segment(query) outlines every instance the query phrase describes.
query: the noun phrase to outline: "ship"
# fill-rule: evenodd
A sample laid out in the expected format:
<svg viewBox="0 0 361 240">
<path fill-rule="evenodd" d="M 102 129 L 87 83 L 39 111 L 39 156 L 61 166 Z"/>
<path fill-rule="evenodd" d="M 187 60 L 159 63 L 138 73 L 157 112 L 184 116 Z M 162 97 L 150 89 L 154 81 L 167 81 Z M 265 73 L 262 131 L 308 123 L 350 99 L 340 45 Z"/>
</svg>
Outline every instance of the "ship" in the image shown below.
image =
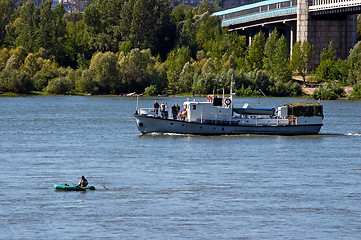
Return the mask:
<svg viewBox="0 0 361 240">
<path fill-rule="evenodd" d="M 293 135 L 309 135 L 318 134 L 323 124 L 323 106 L 318 103 L 293 103 L 271 108 L 251 108 L 246 102 L 243 107 L 235 108 L 232 102 L 233 98 L 231 94 L 229 98 L 208 96 L 206 101 L 186 100 L 183 104 L 183 111 L 175 117 L 162 114 L 158 114 L 158 109 L 148 108 L 137 108 L 136 112 L 134 115 L 138 129 L 143 134 L 149 134 L 153 133 L 164 134 L 182 134 L 205 135 L 231 135 L 248 134 Z"/>
</svg>

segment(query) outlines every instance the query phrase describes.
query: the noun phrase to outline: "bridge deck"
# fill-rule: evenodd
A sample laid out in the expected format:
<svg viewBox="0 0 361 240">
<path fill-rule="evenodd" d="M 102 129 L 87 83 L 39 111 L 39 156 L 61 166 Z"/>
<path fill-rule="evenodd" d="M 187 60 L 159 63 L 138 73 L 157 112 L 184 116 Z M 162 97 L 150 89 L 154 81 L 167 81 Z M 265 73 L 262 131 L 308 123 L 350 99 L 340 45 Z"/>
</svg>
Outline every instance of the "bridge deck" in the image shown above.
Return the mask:
<svg viewBox="0 0 361 240">
<path fill-rule="evenodd" d="M 222 22 L 222 26 L 225 27 L 234 25 L 250 23 L 257 20 L 263 19 L 272 21 L 272 18 L 289 16 L 297 14 L 297 0 L 266 0 L 251 4 L 249 4 L 238 7 L 216 12 L 213 15 L 221 17 Z M 308 9 L 309 13 L 313 15 L 330 14 L 342 12 L 361 12 L 361 0 L 312 0 Z"/>
</svg>

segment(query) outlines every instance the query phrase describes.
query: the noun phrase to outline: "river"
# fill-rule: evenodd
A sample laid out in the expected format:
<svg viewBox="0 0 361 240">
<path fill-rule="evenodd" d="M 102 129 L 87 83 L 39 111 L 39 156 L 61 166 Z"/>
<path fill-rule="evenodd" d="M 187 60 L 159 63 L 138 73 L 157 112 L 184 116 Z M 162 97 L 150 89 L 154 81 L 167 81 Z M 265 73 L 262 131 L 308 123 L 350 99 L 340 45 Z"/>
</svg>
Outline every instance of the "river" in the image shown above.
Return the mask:
<svg viewBox="0 0 361 240">
<path fill-rule="evenodd" d="M 136 98 L 112 97 L 43 96 L 39 97 L 0 97 L 0 228 L 0 239 L 356 239 L 361 239 L 361 101 L 323 101 L 325 118 L 320 134 L 313 136 L 273 136 L 251 135 L 225 136 L 139 135 L 133 116 L 137 103 Z M 247 101 L 251 107 L 270 107 L 286 103 L 309 101 L 301 98 L 271 98 L 270 102 L 263 98 L 236 98 L 234 104 L 241 106 Z M 98 190 L 87 192 L 61 192 L 53 190 L 53 183 L 77 183 L 83 174 Z M 159 101 L 167 101 L 169 106 L 183 102 L 186 98 L 156 98 Z M 141 98 L 138 106 L 151 107 L 155 98 Z"/>
</svg>

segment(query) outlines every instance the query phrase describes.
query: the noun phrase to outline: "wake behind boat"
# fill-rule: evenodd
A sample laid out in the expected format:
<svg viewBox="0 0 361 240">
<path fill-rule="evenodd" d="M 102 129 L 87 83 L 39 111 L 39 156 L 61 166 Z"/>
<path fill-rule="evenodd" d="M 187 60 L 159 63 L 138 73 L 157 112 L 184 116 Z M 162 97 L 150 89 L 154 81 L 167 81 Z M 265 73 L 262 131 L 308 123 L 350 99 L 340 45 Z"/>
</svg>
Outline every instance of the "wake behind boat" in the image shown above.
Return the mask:
<svg viewBox="0 0 361 240">
<path fill-rule="evenodd" d="M 323 124 L 323 106 L 317 103 L 307 103 L 287 104 L 277 108 L 264 109 L 262 108 L 249 108 L 247 103 L 241 108 L 233 108 L 232 99 L 232 93 L 230 98 L 207 97 L 207 101 L 190 101 L 188 100 L 183 103 L 183 112 L 176 117 L 170 118 L 163 113 L 159 116 L 156 109 L 144 108 L 137 109 L 134 115 L 138 129 L 142 134 L 155 133 L 169 133 L 186 134 L 209 135 L 248 134 L 265 134 L 288 135 L 295 135 L 318 134 Z"/>
</svg>

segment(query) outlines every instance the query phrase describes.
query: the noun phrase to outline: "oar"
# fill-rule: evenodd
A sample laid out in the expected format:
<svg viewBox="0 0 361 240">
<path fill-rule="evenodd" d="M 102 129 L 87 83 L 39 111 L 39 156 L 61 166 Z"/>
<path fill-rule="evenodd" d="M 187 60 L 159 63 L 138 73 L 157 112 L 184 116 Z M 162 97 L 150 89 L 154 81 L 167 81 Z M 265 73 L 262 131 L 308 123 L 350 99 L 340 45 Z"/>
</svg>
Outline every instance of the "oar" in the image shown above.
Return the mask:
<svg viewBox="0 0 361 240">
<path fill-rule="evenodd" d="M 104 186 L 106 185 L 100 184 L 107 190 L 110 190 L 106 187 Z"/>
</svg>

